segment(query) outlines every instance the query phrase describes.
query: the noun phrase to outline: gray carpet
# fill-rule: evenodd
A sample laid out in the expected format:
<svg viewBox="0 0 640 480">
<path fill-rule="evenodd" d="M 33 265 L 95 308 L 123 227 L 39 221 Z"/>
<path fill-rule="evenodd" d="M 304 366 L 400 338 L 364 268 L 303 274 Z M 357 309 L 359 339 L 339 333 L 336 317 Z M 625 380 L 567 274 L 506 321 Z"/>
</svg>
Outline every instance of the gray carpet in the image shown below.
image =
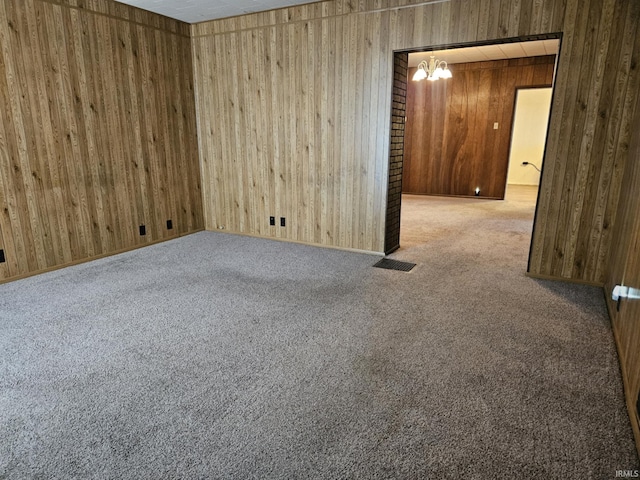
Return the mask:
<svg viewBox="0 0 640 480">
<path fill-rule="evenodd" d="M 639 468 L 623 396 L 617 357 L 600 289 L 525 278 L 531 206 L 506 202 L 430 200 L 430 226 L 421 235 L 423 243 L 408 238 L 393 258 L 419 264 L 409 273 L 372 268 L 379 257 L 231 235 L 205 232 L 135 251 L 0 286 L 0 479 L 142 479 L 261 478 L 602 479 L 615 478 L 615 470 Z M 423 199 L 418 199 L 416 215 L 424 215 Z"/>
</svg>

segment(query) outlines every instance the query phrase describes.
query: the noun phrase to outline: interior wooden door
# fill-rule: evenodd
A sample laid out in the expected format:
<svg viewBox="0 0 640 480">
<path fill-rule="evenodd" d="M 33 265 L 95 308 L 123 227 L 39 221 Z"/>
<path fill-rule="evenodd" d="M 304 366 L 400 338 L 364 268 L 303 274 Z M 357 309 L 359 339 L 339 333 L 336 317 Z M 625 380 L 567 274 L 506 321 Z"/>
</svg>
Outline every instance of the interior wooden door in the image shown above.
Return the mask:
<svg viewBox="0 0 640 480">
<path fill-rule="evenodd" d="M 631 421 L 636 439 L 636 445 L 640 455 L 640 227 L 640 222 L 636 221 L 626 258 L 627 259 L 626 268 L 618 281 L 610 286 L 611 292 L 616 285 L 621 285 L 629 289 L 625 294 L 629 296 L 623 297 L 616 303 L 612 298 L 612 320 L 617 342 L 624 379 L 626 399 Z"/>
<path fill-rule="evenodd" d="M 640 108 L 638 108 L 634 129 L 634 137 L 630 146 L 630 152 L 625 173 L 616 223 L 608 282 L 606 286 L 608 301 L 622 369 L 627 404 L 639 454 L 640 454 L 640 248 Z M 612 292 L 616 285 L 624 286 L 625 290 L 619 301 L 612 300 Z"/>
<path fill-rule="evenodd" d="M 640 260 L 640 221 L 636 221 L 634 240 L 630 253 L 630 273 L 624 281 L 635 291 L 632 295 L 636 298 L 622 300 L 620 309 L 619 328 L 621 340 L 624 346 L 628 388 L 630 392 L 629 399 L 629 408 L 636 435 L 636 444 L 640 455 L 640 297 Z"/>
</svg>

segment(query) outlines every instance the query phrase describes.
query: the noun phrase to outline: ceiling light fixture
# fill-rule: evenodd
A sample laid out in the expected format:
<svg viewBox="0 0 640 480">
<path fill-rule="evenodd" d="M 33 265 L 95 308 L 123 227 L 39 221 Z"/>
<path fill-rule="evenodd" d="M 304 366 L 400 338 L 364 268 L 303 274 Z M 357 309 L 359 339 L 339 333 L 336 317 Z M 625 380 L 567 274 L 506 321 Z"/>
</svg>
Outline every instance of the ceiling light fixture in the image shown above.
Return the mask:
<svg viewBox="0 0 640 480">
<path fill-rule="evenodd" d="M 420 81 L 426 78 L 428 81 L 435 81 L 441 78 L 446 79 L 451 78 L 452 74 L 448 67 L 447 62 L 442 60 L 438 60 L 432 55 L 429 61 L 424 60 L 420 62 L 412 79 L 414 81 Z"/>
</svg>

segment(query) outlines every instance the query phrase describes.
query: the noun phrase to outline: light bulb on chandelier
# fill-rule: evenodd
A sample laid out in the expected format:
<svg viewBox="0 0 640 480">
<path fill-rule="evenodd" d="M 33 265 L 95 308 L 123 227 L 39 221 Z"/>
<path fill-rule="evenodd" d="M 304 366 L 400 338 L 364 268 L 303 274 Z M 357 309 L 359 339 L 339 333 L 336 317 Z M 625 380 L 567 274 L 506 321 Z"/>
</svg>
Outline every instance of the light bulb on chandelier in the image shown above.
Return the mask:
<svg viewBox="0 0 640 480">
<path fill-rule="evenodd" d="M 414 75 L 412 78 L 413 81 L 420 81 L 424 79 L 431 81 L 435 81 L 441 78 L 443 79 L 447 79 L 452 77 L 451 71 L 448 68 L 447 62 L 445 61 L 435 59 L 435 56 L 431 56 L 429 62 L 424 60 L 420 62 Z"/>
</svg>

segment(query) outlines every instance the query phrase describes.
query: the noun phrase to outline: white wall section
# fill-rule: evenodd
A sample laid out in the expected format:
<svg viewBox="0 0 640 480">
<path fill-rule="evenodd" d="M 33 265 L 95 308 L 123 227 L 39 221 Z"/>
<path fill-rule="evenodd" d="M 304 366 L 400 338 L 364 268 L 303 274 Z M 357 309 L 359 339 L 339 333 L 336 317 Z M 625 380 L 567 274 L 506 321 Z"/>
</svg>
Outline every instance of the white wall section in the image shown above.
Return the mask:
<svg viewBox="0 0 640 480">
<path fill-rule="evenodd" d="M 541 169 L 548 123 L 552 92 L 552 88 L 535 88 L 531 89 L 519 89 L 517 94 L 512 137 L 507 183 L 521 185 L 539 185 L 540 173 L 530 165 L 522 166 L 522 162 L 529 162 Z"/>
</svg>

